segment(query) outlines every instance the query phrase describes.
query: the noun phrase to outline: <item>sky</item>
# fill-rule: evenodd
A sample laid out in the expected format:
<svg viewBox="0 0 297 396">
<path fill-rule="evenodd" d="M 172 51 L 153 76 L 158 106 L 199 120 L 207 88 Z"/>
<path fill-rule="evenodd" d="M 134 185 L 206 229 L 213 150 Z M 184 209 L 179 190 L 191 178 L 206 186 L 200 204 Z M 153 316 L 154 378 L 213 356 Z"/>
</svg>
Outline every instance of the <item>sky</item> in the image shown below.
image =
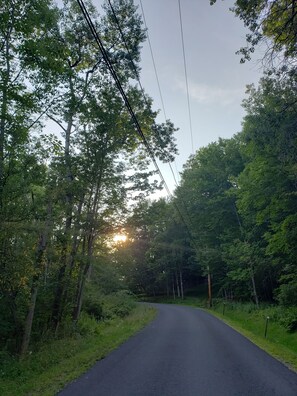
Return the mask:
<svg viewBox="0 0 297 396">
<path fill-rule="evenodd" d="M 262 74 L 259 60 L 261 54 L 256 54 L 253 61 L 240 65 L 240 56 L 234 53 L 245 44 L 245 37 L 246 31 L 242 22 L 228 9 L 233 5 L 233 1 L 228 0 L 222 1 L 218 0 L 214 6 L 209 6 L 209 0 L 181 0 L 181 7 L 188 80 L 193 135 L 194 151 L 212 142 L 217 141 L 219 137 L 228 138 L 241 130 L 241 123 L 244 116 L 244 111 L 240 104 L 244 98 L 247 84 L 257 83 Z M 142 0 L 143 7 L 156 65 L 167 117 L 180 129 L 176 134 L 177 144 L 179 151 L 173 169 L 180 171 L 192 153 L 191 136 L 188 109 L 179 15 L 178 0 Z M 145 42 L 142 49 L 142 65 L 141 81 L 146 91 L 154 100 L 154 109 L 162 109 L 159 93 L 148 43 Z M 174 190 L 174 182 L 168 165 L 160 167 L 170 189 Z M 161 110 L 157 121 L 163 122 L 165 118 Z M 139 4 L 139 0 L 135 0 L 135 4 Z"/>
<path fill-rule="evenodd" d="M 234 53 L 245 44 L 245 36 L 247 32 L 242 23 L 229 9 L 233 4 L 232 0 L 217 0 L 216 5 L 210 6 L 209 0 L 181 0 L 181 5 L 191 113 L 194 151 L 215 141 L 219 138 L 229 138 L 241 130 L 241 123 L 244 116 L 244 111 L 240 104 L 245 97 L 246 84 L 257 83 L 262 74 L 260 61 L 261 53 L 256 53 L 253 60 L 244 64 L 240 64 L 240 56 Z M 181 171 L 188 158 L 193 153 L 192 148 L 182 47 L 178 0 L 142 0 L 143 7 L 157 70 L 167 118 L 169 118 L 179 130 L 176 134 L 176 140 L 179 153 L 172 167 L 176 173 Z M 160 111 L 157 121 L 163 123 L 165 119 L 148 42 L 144 42 L 141 53 L 141 66 L 142 70 L 140 80 L 145 90 L 154 100 L 153 108 Z M 160 164 L 160 168 L 171 191 L 174 191 L 175 184 L 169 166 Z M 99 11 L 103 0 L 93 0 Z M 134 0 L 135 4 L 139 6 L 139 13 L 141 14 L 140 0 Z"/>
</svg>

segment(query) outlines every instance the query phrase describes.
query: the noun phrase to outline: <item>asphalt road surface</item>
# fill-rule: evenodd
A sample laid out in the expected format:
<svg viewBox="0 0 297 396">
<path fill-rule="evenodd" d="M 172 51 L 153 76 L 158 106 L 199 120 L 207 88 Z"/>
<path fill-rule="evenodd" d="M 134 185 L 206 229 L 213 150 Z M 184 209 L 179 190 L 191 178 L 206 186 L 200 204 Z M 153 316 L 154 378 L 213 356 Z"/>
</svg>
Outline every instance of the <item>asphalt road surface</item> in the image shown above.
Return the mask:
<svg viewBox="0 0 297 396">
<path fill-rule="evenodd" d="M 104 359 L 98 362 L 85 374 L 70 384 L 60 392 L 58 396 L 220 396 L 240 396 L 244 395 L 259 396 L 297 396 L 297 375 L 222 322 L 204 311 L 194 308 L 169 305 L 153 304 L 160 310 L 157 318 L 143 330 L 114 351 Z"/>
</svg>

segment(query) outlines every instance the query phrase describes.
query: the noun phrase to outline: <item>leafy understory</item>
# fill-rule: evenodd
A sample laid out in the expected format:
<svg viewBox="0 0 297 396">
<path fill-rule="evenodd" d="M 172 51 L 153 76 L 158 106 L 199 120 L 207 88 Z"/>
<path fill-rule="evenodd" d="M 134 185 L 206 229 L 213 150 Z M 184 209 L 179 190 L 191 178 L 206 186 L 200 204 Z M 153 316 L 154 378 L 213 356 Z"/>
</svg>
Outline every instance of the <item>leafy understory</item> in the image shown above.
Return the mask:
<svg viewBox="0 0 297 396">
<path fill-rule="evenodd" d="M 82 317 L 75 332 L 72 335 L 59 340 L 53 340 L 48 343 L 43 345 L 37 352 L 33 352 L 23 360 L 19 361 L 8 356 L 3 353 L 1 357 L 2 362 L 1 367 L 0 395 L 5 396 L 39 395 L 50 396 L 56 394 L 67 383 L 73 380 L 86 371 L 97 361 L 103 358 L 114 349 L 140 330 L 155 317 L 156 312 L 153 308 L 140 304 L 129 315 L 123 318 L 118 317 L 105 321 L 97 321 L 93 318 L 86 315 Z"/>
</svg>

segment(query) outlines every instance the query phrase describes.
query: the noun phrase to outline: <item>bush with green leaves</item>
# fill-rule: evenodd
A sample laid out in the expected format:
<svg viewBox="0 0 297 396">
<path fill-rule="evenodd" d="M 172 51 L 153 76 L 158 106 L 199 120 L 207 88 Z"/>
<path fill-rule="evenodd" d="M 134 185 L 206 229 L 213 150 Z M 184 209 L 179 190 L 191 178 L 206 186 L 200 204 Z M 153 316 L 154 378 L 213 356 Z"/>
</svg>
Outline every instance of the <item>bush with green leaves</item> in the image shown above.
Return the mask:
<svg viewBox="0 0 297 396">
<path fill-rule="evenodd" d="M 293 332 L 297 331 L 297 307 L 291 307 L 284 310 L 283 309 L 283 313 L 280 319 L 279 320 L 280 324 L 289 332 Z"/>
<path fill-rule="evenodd" d="M 79 334 L 83 336 L 86 335 L 94 335 L 99 333 L 99 324 L 95 317 L 90 315 L 85 312 L 82 312 L 78 321 L 77 326 L 77 330 Z"/>
<path fill-rule="evenodd" d="M 129 314 L 136 304 L 134 299 L 130 291 L 122 290 L 103 297 L 103 319 L 111 319 L 115 317 L 123 317 Z"/>
<path fill-rule="evenodd" d="M 285 306 L 296 306 L 297 304 L 297 282 L 289 282 L 291 283 L 281 285 L 278 290 L 277 297 L 280 304 L 280 305 Z"/>
<path fill-rule="evenodd" d="M 102 301 L 97 297 L 98 298 L 92 297 L 94 298 L 87 298 L 84 302 L 83 306 L 83 310 L 89 315 L 93 317 L 94 317 L 94 319 L 98 320 L 102 319 L 103 315 Z"/>
</svg>

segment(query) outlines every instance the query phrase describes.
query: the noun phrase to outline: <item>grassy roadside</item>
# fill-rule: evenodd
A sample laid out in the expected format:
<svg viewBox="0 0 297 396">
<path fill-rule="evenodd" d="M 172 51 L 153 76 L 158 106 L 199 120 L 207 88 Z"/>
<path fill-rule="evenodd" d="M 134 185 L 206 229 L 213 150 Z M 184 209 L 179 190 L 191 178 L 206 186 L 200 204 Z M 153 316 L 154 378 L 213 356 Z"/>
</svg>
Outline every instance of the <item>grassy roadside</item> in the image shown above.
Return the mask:
<svg viewBox="0 0 297 396">
<path fill-rule="evenodd" d="M 138 305 L 126 318 L 117 318 L 107 322 L 100 322 L 92 330 L 92 335 L 79 336 L 53 341 L 44 346 L 37 352 L 33 354 L 21 362 L 11 359 L 6 361 L 1 365 L 0 372 L 0 392 L 1 396 L 21 396 L 28 395 L 33 396 L 41 395 L 46 396 L 55 395 L 63 386 L 83 373 L 97 361 L 103 358 L 110 352 L 140 330 L 155 317 L 156 311 L 152 308 L 142 305 Z"/>
<path fill-rule="evenodd" d="M 217 317 L 252 341 L 252 342 L 271 355 L 282 362 L 291 369 L 297 372 L 297 332 L 290 333 L 282 326 L 270 317 L 271 308 L 263 308 L 258 311 L 254 310 L 249 311 L 248 304 L 246 311 L 244 308 L 244 304 L 239 304 L 237 307 L 227 303 L 224 308 L 223 304 L 218 304 L 212 309 L 208 311 Z M 268 322 L 266 339 L 265 336 L 265 332 L 266 318 L 270 318 Z"/>
<path fill-rule="evenodd" d="M 258 310 L 250 304 L 229 303 L 224 306 L 223 302 L 217 302 L 211 310 L 207 308 L 206 300 L 198 297 L 187 297 L 183 300 L 168 298 L 153 298 L 151 302 L 184 305 L 196 307 L 204 309 L 208 312 L 217 317 L 252 341 L 252 342 L 271 355 L 282 362 L 291 369 L 297 372 L 297 332 L 289 332 L 274 319 L 275 309 L 271 307 L 263 307 Z M 265 325 L 267 316 L 270 318 L 268 322 L 267 335 L 265 339 Z"/>
</svg>

